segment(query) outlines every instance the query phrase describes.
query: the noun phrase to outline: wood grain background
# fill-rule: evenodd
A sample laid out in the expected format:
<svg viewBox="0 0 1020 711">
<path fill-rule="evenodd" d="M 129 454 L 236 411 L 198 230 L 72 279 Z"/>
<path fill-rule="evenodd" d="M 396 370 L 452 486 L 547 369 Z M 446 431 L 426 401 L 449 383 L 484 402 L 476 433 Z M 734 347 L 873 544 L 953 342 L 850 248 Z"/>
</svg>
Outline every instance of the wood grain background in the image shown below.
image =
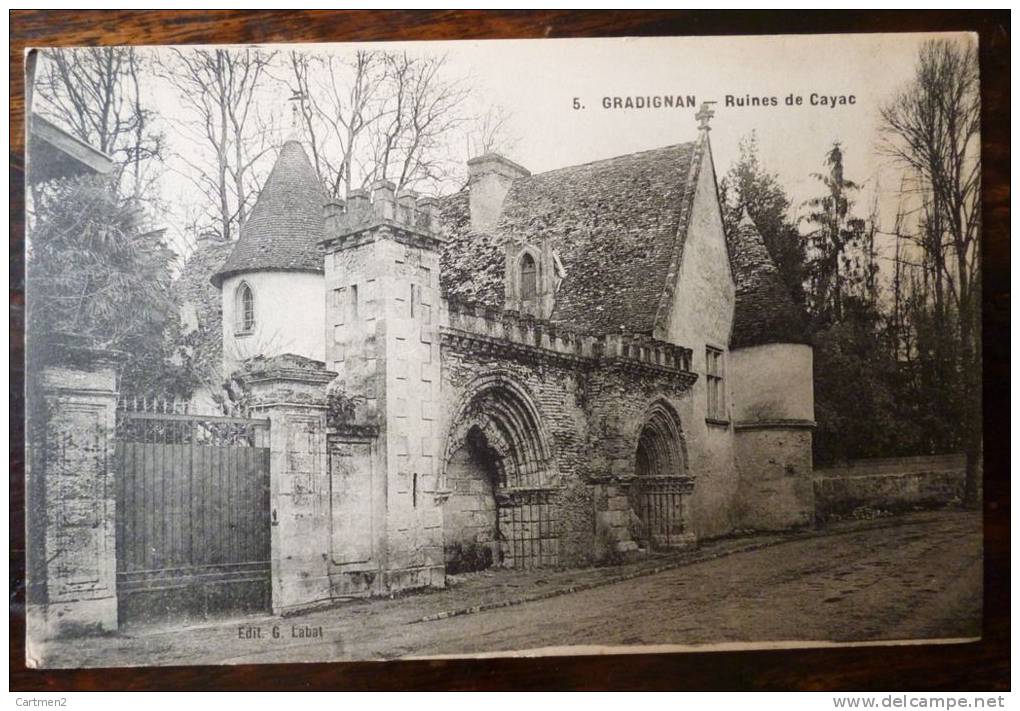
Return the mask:
<svg viewBox="0 0 1020 711">
<path fill-rule="evenodd" d="M 1008 11 L 701 12 L 679 11 L 14 11 L 10 12 L 10 347 L 11 351 L 10 548 L 10 689 L 15 690 L 173 690 L 196 689 L 308 690 L 357 689 L 637 689 L 968 690 L 1009 688 L 1010 592 L 1009 529 L 1009 77 L 1010 19 Z M 74 671 L 33 671 L 24 668 L 23 276 L 24 256 L 23 56 L 25 48 L 57 45 L 238 43 L 570 37 L 936 31 L 972 30 L 979 33 L 983 99 L 984 232 L 985 586 L 984 640 L 965 645 L 550 658 L 130 669 Z"/>
</svg>

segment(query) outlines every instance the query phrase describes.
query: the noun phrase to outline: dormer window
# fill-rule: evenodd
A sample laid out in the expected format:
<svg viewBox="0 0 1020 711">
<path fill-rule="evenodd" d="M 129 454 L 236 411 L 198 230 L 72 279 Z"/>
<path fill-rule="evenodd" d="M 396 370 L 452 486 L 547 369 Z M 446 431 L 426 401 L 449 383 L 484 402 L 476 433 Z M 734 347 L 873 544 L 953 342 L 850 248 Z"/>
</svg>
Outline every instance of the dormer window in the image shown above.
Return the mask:
<svg viewBox="0 0 1020 711">
<path fill-rule="evenodd" d="M 530 253 L 525 252 L 521 258 L 520 263 L 520 295 L 523 300 L 530 300 L 536 298 L 538 291 L 538 277 L 537 266 L 535 260 Z"/>
<path fill-rule="evenodd" d="M 535 243 L 511 242 L 506 246 L 504 279 L 505 308 L 526 315 L 539 319 L 549 319 L 554 309 L 556 292 L 565 275 L 562 265 L 546 239 L 540 237 Z"/>
<path fill-rule="evenodd" d="M 249 334 L 254 330 L 255 322 L 255 314 L 254 295 L 252 289 L 246 282 L 242 282 L 238 287 L 235 296 L 235 330 L 237 334 Z"/>
</svg>

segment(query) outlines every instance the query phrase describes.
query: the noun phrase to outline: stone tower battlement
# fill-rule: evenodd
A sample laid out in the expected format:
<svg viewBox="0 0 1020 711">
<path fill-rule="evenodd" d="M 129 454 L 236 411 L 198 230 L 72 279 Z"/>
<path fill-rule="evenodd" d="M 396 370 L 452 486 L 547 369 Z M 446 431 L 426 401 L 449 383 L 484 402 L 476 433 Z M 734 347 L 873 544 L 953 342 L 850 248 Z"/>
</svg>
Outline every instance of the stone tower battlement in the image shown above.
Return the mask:
<svg viewBox="0 0 1020 711">
<path fill-rule="evenodd" d="M 381 180 L 372 184 L 370 190 L 358 189 L 349 192 L 346 201 L 338 200 L 327 202 L 324 209 L 326 243 L 334 238 L 352 235 L 383 226 L 394 228 L 402 233 L 435 239 L 439 239 L 440 224 L 439 203 L 435 198 L 421 196 L 410 190 L 396 191 L 396 186 L 391 181 Z"/>
</svg>

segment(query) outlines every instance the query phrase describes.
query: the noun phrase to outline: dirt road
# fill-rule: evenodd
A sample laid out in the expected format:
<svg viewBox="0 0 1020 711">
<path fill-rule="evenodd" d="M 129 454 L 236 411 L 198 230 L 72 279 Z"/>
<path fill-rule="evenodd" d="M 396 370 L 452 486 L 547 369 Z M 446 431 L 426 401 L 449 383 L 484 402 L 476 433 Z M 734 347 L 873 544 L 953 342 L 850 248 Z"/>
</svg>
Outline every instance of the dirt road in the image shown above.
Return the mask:
<svg viewBox="0 0 1020 711">
<path fill-rule="evenodd" d="M 397 599 L 360 602 L 286 619 L 269 617 L 183 629 L 150 630 L 135 634 L 82 640 L 46 648 L 56 666 L 93 666 L 314 661 L 464 654 L 543 648 L 561 645 L 687 645 L 795 640 L 838 641 L 978 636 L 980 628 L 982 566 L 980 524 L 976 514 L 946 513 L 909 516 L 880 527 L 838 528 L 816 537 L 796 539 L 573 593 L 502 608 L 427 622 L 416 621 L 440 605 L 457 605 L 457 590 Z M 257 630 L 257 636 L 245 636 L 247 630 Z"/>
</svg>

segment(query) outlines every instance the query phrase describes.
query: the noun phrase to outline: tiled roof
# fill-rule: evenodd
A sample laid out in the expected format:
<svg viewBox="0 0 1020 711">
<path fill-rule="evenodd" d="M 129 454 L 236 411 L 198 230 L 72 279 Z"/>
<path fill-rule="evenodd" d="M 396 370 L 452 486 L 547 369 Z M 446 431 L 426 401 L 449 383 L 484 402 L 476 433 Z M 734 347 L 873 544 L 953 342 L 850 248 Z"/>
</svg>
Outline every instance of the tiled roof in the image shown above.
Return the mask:
<svg viewBox="0 0 1020 711">
<path fill-rule="evenodd" d="M 727 236 L 727 244 L 736 286 L 736 301 L 730 347 L 737 348 L 774 343 L 809 343 L 804 313 L 794 302 L 757 228 L 745 211 L 738 227 Z"/>
<path fill-rule="evenodd" d="M 533 242 L 548 237 L 567 274 L 557 294 L 551 321 L 591 332 L 629 331 L 647 333 L 653 330 L 657 307 L 677 248 L 677 236 L 683 232 L 679 223 L 687 191 L 696 144 L 691 142 L 551 171 L 516 179 L 509 190 L 494 235 L 471 232 L 467 191 L 444 199 L 442 213 L 446 238 L 442 264 L 442 283 L 445 291 L 452 296 L 500 308 L 504 300 L 505 245 L 513 240 Z"/>
<path fill-rule="evenodd" d="M 441 282 L 446 295 L 502 309 L 504 298 L 505 247 L 509 243 L 549 239 L 566 272 L 550 319 L 557 324 L 592 333 L 618 332 L 621 328 L 638 333 L 652 333 L 668 279 L 684 244 L 686 208 L 696 184 L 697 143 L 690 142 L 518 178 L 510 186 L 498 224 L 491 234 L 471 230 L 468 190 L 444 198 L 440 203 L 443 243 Z M 324 237 L 323 192 L 301 144 L 290 140 L 284 147 L 228 259 L 211 279 L 216 286 L 229 274 L 270 269 L 322 272 L 320 240 Z M 747 216 L 726 240 L 737 291 L 731 348 L 776 342 L 807 342 L 803 313 L 792 300 L 754 224 Z"/>
<path fill-rule="evenodd" d="M 324 236 L 323 209 L 325 198 L 315 172 L 301 144 L 294 139 L 285 143 L 252 211 L 240 231 L 240 236 L 227 260 L 213 277 L 213 283 L 218 286 L 225 277 L 235 273 L 260 270 L 323 271 L 322 253 L 318 243 Z"/>
</svg>

